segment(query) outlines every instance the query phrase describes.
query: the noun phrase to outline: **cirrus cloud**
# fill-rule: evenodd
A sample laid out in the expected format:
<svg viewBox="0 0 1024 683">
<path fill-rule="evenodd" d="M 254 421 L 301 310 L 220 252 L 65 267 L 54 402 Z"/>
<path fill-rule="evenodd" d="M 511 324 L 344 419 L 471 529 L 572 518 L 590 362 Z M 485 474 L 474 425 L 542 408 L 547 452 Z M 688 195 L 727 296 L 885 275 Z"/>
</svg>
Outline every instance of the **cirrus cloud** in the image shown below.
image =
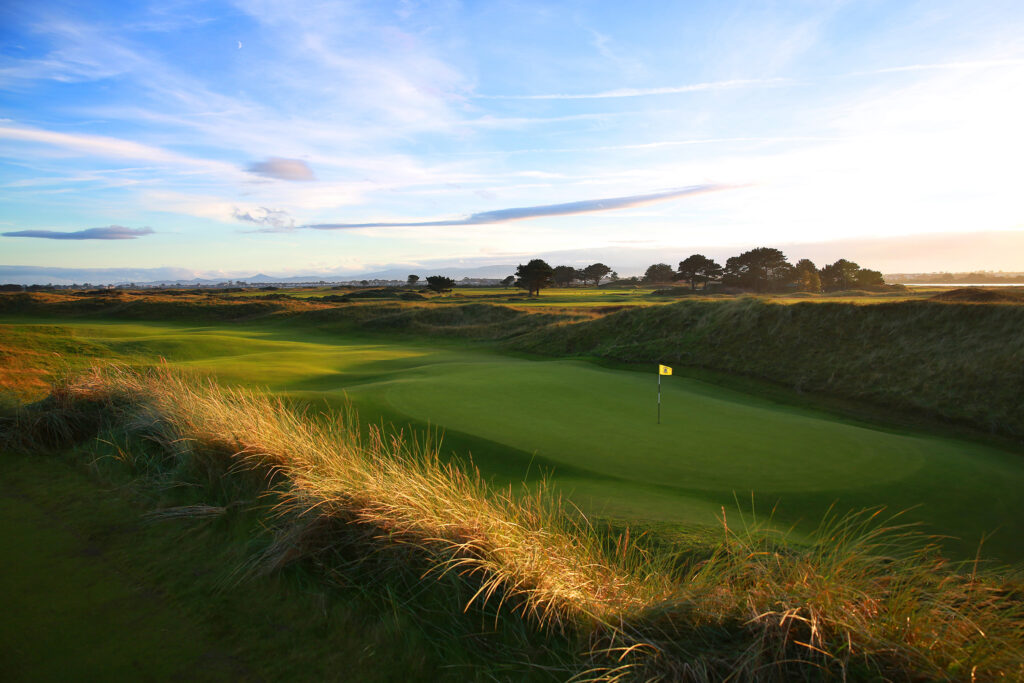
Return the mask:
<svg viewBox="0 0 1024 683">
<path fill-rule="evenodd" d="M 304 228 L 324 230 L 390 227 L 441 227 L 492 224 L 550 216 L 559 216 L 606 211 L 629 208 L 694 195 L 739 187 L 734 185 L 704 184 L 649 194 L 588 200 L 557 204 L 511 208 L 472 214 L 463 218 L 431 221 L 409 222 L 345 223 L 316 224 L 300 226 Z"/>
<path fill-rule="evenodd" d="M 141 236 L 155 233 L 151 227 L 132 228 L 116 225 L 85 229 L 78 231 L 26 230 L 1 233 L 7 237 L 22 237 L 61 240 L 116 240 L 135 239 Z"/>
</svg>

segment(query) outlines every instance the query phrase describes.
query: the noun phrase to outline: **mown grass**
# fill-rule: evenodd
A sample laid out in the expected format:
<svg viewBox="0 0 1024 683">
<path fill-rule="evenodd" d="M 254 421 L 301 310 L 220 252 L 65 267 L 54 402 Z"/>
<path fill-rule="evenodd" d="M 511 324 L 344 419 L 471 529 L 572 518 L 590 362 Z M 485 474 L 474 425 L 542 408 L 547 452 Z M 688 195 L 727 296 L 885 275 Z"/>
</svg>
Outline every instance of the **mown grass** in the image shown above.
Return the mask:
<svg viewBox="0 0 1024 683">
<path fill-rule="evenodd" d="M 768 379 L 804 392 L 830 394 L 933 416 L 1024 441 L 1024 413 L 1018 403 L 1024 389 L 1024 306 L 939 303 L 916 301 L 861 306 L 821 303 L 778 306 L 751 298 L 727 302 L 684 301 L 673 305 L 623 311 L 594 320 L 545 327 L 509 341 L 514 348 L 550 355 L 582 354 L 625 361 L 692 365 Z"/>
<path fill-rule="evenodd" d="M 360 582 L 381 570 L 365 560 L 390 553 L 398 566 L 425 566 L 425 577 L 456 579 L 456 594 L 474 609 L 515 616 L 563 646 L 562 666 L 582 680 L 802 680 L 883 678 L 888 680 L 1017 678 L 1024 675 L 1024 602 L 1014 573 L 943 560 L 934 546 L 879 512 L 833 516 L 804 544 L 795 543 L 755 518 L 723 517 L 720 531 L 673 544 L 602 532 L 542 489 L 526 497 L 490 488 L 477 473 L 440 461 L 435 448 L 374 430 L 366 440 L 348 416 L 312 418 L 260 394 L 190 380 L 164 369 L 140 372 L 106 368 L 57 387 L 50 399 L 20 412 L 5 427 L 9 444 L 31 450 L 87 441 L 100 430 L 119 429 L 150 445 L 137 453 L 134 445 L 118 450 L 120 460 L 133 463 L 144 488 L 162 480 L 194 484 L 221 497 L 163 514 L 206 515 L 248 491 L 262 491 L 274 505 L 273 540 L 253 554 L 245 573 L 258 576 L 301 560 L 318 568 L 324 578 Z"/>
</svg>

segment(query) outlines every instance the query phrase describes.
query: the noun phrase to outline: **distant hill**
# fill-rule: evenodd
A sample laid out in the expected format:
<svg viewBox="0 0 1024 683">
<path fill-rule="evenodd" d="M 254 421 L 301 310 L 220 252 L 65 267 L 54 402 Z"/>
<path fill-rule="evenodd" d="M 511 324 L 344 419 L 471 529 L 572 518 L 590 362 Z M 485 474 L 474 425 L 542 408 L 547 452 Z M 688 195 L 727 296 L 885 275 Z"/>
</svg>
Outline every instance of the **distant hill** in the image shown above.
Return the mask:
<svg viewBox="0 0 1024 683">
<path fill-rule="evenodd" d="M 27 266 L 0 266 L 0 283 L 69 285 L 73 284 L 112 285 L 133 283 L 146 286 L 161 285 L 213 285 L 228 281 L 267 284 L 271 283 L 340 282 L 367 280 L 405 280 L 409 274 L 417 274 L 422 278 L 431 275 L 444 275 L 457 280 L 464 278 L 502 278 L 513 273 L 517 266 L 513 264 L 469 267 L 422 266 L 404 266 L 369 272 L 338 272 L 316 273 L 285 276 L 275 276 L 259 273 L 252 275 L 234 272 L 214 273 L 178 268 L 70 268 Z"/>
<path fill-rule="evenodd" d="M 895 284 L 930 284 L 945 285 L 968 284 L 1019 284 L 1024 285 L 1024 272 L 1009 272 L 978 271 L 974 272 L 903 273 L 885 274 L 886 283 Z"/>
</svg>

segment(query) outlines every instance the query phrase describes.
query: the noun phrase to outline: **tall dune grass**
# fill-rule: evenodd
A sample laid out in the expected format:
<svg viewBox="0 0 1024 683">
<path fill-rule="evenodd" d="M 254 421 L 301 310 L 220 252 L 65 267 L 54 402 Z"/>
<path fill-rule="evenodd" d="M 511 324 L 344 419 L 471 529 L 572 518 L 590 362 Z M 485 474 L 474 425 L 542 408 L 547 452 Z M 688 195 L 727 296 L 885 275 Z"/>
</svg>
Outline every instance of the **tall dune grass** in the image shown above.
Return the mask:
<svg viewBox="0 0 1024 683">
<path fill-rule="evenodd" d="M 163 368 L 137 372 L 108 366 L 56 387 L 50 399 L 23 410 L 5 430 L 9 446 L 58 448 L 90 438 L 103 424 L 153 441 L 162 456 L 193 478 L 214 481 L 231 473 L 250 472 L 256 485 L 276 501 L 277 539 L 254 560 L 253 570 L 270 571 L 340 543 L 347 529 L 365 554 L 386 545 L 411 548 L 434 575 L 461 576 L 467 610 L 482 602 L 521 616 L 534 628 L 568 634 L 580 644 L 578 653 L 567 653 L 581 680 L 933 680 L 1024 679 L 1024 596 L 1013 572 L 949 563 L 911 529 L 877 511 L 829 517 L 810 541 L 798 545 L 752 516 L 723 515 L 721 530 L 689 539 L 685 546 L 603 533 L 543 487 L 525 494 L 490 488 L 475 471 L 442 461 L 430 444 L 373 428 L 363 437 L 352 414 L 328 417 L 304 414 L 269 396 L 191 379 Z"/>
</svg>

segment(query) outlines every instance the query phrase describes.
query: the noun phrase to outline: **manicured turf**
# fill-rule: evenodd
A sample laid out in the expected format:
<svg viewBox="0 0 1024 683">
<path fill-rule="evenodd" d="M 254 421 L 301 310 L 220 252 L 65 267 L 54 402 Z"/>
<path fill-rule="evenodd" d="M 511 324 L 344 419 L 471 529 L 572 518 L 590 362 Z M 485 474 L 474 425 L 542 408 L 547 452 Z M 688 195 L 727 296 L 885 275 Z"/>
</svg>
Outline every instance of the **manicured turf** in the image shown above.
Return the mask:
<svg viewBox="0 0 1024 683">
<path fill-rule="evenodd" d="M 995 532 L 982 554 L 1012 561 L 1024 558 L 1018 539 L 1024 536 L 1024 457 L 979 444 L 870 426 L 801 407 L 780 404 L 679 375 L 664 378 L 662 424 L 656 424 L 656 378 L 655 372 L 612 369 L 574 360 L 530 360 L 502 355 L 464 343 L 329 334 L 312 330 L 291 329 L 286 325 L 201 327 L 93 322 L 60 326 L 17 326 L 25 335 L 39 329 L 38 347 L 59 340 L 68 349 L 68 334 L 85 348 L 106 348 L 114 355 L 149 362 L 160 355 L 173 364 L 213 373 L 224 381 L 269 388 L 316 404 L 325 400 L 335 407 L 349 398 L 365 420 L 440 427 L 448 450 L 471 451 L 474 463 L 500 483 L 516 483 L 546 474 L 586 512 L 632 520 L 711 525 L 722 506 L 734 511 L 736 498 L 748 505 L 752 495 L 760 512 L 777 505 L 777 522 L 815 524 L 831 503 L 845 509 L 885 504 L 892 512 L 912 508 L 906 519 L 927 522 L 926 531 L 960 537 L 950 548 L 970 555 L 984 533 Z"/>
</svg>

